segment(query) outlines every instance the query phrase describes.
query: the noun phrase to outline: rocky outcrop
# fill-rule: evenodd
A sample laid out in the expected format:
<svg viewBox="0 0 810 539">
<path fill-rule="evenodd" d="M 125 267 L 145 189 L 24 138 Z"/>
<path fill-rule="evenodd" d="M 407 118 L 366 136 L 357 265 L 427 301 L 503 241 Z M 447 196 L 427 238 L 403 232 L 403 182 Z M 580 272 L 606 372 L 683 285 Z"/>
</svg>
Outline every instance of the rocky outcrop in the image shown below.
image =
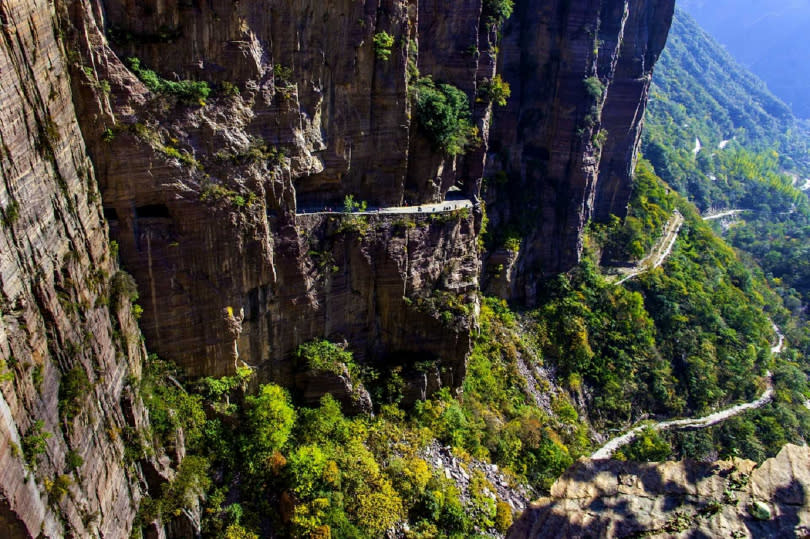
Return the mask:
<svg viewBox="0 0 810 539">
<path fill-rule="evenodd" d="M 532 504 L 510 530 L 508 538 L 619 537 L 810 537 L 810 448 L 788 445 L 775 457 L 758 466 L 754 462 L 736 459 L 714 463 L 684 462 L 644 463 L 581 460 L 553 485 L 550 496 Z"/>
<path fill-rule="evenodd" d="M 580 258 L 583 228 L 590 218 L 604 219 L 612 212 L 623 217 L 630 193 L 631 178 L 653 65 L 665 43 L 674 8 L 674 0 L 604 0 L 543 2 L 518 0 L 515 15 L 506 23 L 501 51 L 504 78 L 512 84 L 512 97 L 506 107 L 494 116 L 487 176 L 507 181 L 489 181 L 486 197 L 492 227 L 520 236 L 523 245 L 510 277 L 509 298 L 533 303 L 539 279 L 571 268 Z"/>
<path fill-rule="evenodd" d="M 145 354 L 129 301 L 112 286 L 119 267 L 111 250 L 92 162 L 87 156 L 71 98 L 70 78 L 57 36 L 53 4 L 43 0 L 24 0 L 0 3 L 0 173 L 0 432 L 0 535 L 13 537 L 128 536 L 142 491 L 135 471 L 124 463 L 124 433 L 144 426 L 145 416 L 142 405 L 129 386 L 129 380 L 138 377 Z"/>
<path fill-rule="evenodd" d="M 631 194 L 632 180 L 639 149 L 644 117 L 654 66 L 665 45 L 673 15 L 673 3 L 665 0 L 634 0 L 611 8 L 625 12 L 621 17 L 613 16 L 610 20 L 623 22 L 623 28 L 609 27 L 602 29 L 600 40 L 606 44 L 614 35 L 619 37 L 618 47 L 610 49 L 611 54 L 599 56 L 611 58 L 609 62 L 600 62 L 599 71 L 600 78 L 610 80 L 605 103 L 601 117 L 601 127 L 607 134 L 602 147 L 594 210 L 592 216 L 595 221 L 606 222 L 611 214 L 624 217 Z"/>
</svg>

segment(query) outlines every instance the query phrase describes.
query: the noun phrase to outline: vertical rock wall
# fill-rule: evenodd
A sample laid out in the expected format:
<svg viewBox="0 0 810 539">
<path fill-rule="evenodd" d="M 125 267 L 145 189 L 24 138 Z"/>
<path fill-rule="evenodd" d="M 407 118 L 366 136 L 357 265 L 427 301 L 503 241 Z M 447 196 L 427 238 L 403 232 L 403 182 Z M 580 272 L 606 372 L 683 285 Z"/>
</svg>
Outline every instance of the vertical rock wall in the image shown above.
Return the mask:
<svg viewBox="0 0 810 539">
<path fill-rule="evenodd" d="M 491 180 L 486 196 L 492 227 L 522 238 L 519 258 L 512 263 L 510 275 L 499 274 L 495 288 L 503 290 L 503 280 L 508 281 L 506 297 L 532 303 L 535 299 L 538 280 L 571 268 L 580 258 L 583 228 L 590 218 L 604 218 L 610 213 L 623 214 L 630 195 L 631 177 L 652 68 L 665 42 L 674 7 L 674 0 L 631 1 L 627 0 L 540 1 L 517 0 L 515 14 L 506 25 L 501 50 L 504 78 L 512 84 L 512 98 L 506 108 L 495 113 L 487 173 Z M 491 266 L 489 274 L 499 273 Z"/>
<path fill-rule="evenodd" d="M 0 392 L 0 535 L 61 537 L 128 536 L 140 497 L 138 483 L 124 465 L 122 432 L 144 420 L 139 403 L 128 388 L 128 377 L 139 374 L 144 355 L 140 334 L 127 301 L 120 301 L 110 286 L 118 268 L 110 247 L 92 164 L 86 154 L 71 97 L 70 79 L 56 32 L 57 27 L 53 4 L 43 0 L 23 0 L 0 3 L 0 173 Z M 63 387 L 68 377 L 79 381 L 80 390 L 68 400 Z M 42 441 L 41 450 L 34 450 L 36 440 Z M 65 404 L 72 404 L 72 413 L 65 412 Z"/>
<path fill-rule="evenodd" d="M 606 43 L 612 35 L 620 35 L 619 43 L 612 56 L 614 60 L 612 69 L 608 71 L 610 83 L 601 119 L 601 126 L 607 134 L 602 150 L 593 219 L 604 223 L 611 214 L 624 217 L 632 188 L 632 178 L 638 154 L 643 123 L 654 66 L 665 45 L 674 10 L 674 3 L 667 0 L 636 0 L 625 3 L 623 27 L 618 34 L 611 27 L 610 32 L 603 31 L 602 41 Z M 606 73 L 600 70 L 600 78 Z"/>
<path fill-rule="evenodd" d="M 435 223 L 406 243 L 407 257 L 389 265 L 386 255 L 395 245 L 373 218 L 369 234 L 338 229 L 310 228 L 301 212 L 340 207 L 348 194 L 377 207 L 443 200 L 452 186 L 460 186 L 469 197 L 477 197 L 484 160 L 490 106 L 476 98 L 479 82 L 494 75 L 494 29 L 482 20 L 481 0 L 471 0 L 453 8 L 428 2 L 271 2 L 263 4 L 223 1 L 194 4 L 170 1 L 152 5 L 108 0 L 71 7 L 72 43 L 80 54 L 74 65 L 74 89 L 80 122 L 95 165 L 113 237 L 119 242 L 123 264 L 138 280 L 144 314 L 141 322 L 150 350 L 181 364 L 192 374 L 228 374 L 242 360 L 279 381 L 288 380 L 290 356 L 302 342 L 327 336 L 346 339 L 360 361 L 381 361 L 393 353 L 415 350 L 461 373 L 470 342 L 465 330 L 474 324 L 474 308 L 439 338 L 431 335 L 412 301 L 449 291 L 468 303 L 478 281 L 477 231 L 481 214 Z M 431 148 L 411 119 L 408 77 L 415 78 L 414 68 L 438 81 L 452 83 L 467 93 L 481 142 L 464 156 L 450 158 Z M 163 77 L 207 80 L 215 91 L 204 106 L 149 92 L 125 65 L 127 57 L 136 57 Z M 339 278 L 312 256 L 314 243 L 346 244 L 346 253 L 337 253 Z M 374 52 L 373 37 L 384 30 L 396 38 L 388 61 Z M 398 291 L 377 305 L 380 283 L 395 283 Z M 236 85 L 239 94 L 225 94 L 222 82 Z M 465 267 L 463 274 L 453 271 L 440 275 L 448 267 Z M 343 310 L 344 300 L 357 307 Z"/>
</svg>

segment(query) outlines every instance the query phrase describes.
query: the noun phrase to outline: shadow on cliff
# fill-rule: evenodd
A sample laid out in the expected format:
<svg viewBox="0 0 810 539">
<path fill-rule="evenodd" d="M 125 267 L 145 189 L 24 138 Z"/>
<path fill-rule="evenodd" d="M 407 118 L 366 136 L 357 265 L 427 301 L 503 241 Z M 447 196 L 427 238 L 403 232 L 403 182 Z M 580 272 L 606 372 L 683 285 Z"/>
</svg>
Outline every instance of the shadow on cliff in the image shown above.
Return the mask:
<svg viewBox="0 0 810 539">
<path fill-rule="evenodd" d="M 800 521 L 799 513 L 809 502 L 805 488 L 798 480 L 794 479 L 791 483 L 776 490 L 771 500 L 762 500 L 776 508 L 778 514 L 772 520 L 758 520 L 749 515 L 743 520 L 751 535 L 755 538 L 792 539 L 797 538 L 810 538 L 810 527 L 806 526 L 799 527 Z"/>
<path fill-rule="evenodd" d="M 677 512 L 683 507 L 690 506 L 691 512 L 700 513 L 706 504 L 694 501 L 694 490 L 687 487 L 719 473 L 716 467 L 706 463 L 692 462 L 682 467 L 677 475 L 678 480 L 669 479 L 661 472 L 660 463 L 640 463 L 613 461 L 591 462 L 579 462 L 558 481 L 558 486 L 566 482 L 575 486 L 586 485 L 595 490 L 584 493 L 568 493 L 570 497 L 594 497 L 590 504 L 582 510 L 571 511 L 571 508 L 558 500 L 534 513 L 528 512 L 516 524 L 509 537 L 557 538 L 642 537 L 651 531 L 675 532 L 680 524 Z M 655 509 L 661 515 L 657 521 L 649 517 L 641 521 L 639 515 L 649 514 L 652 507 L 631 502 L 634 495 L 643 493 L 660 498 L 661 502 Z M 579 515 L 596 515 L 593 521 L 583 521 Z M 700 538 L 707 537 L 702 532 L 696 531 L 689 537 Z"/>
<path fill-rule="evenodd" d="M 25 539 L 29 537 L 25 525 L 10 508 L 8 501 L 4 499 L 0 499 L 0 539 Z"/>
</svg>

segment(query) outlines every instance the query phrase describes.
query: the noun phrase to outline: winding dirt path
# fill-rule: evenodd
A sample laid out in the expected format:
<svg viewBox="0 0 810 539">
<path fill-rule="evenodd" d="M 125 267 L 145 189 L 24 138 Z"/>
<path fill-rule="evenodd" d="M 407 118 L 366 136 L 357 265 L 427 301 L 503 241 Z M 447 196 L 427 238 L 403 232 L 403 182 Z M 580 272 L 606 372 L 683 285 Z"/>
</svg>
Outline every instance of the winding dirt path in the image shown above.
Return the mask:
<svg viewBox="0 0 810 539">
<path fill-rule="evenodd" d="M 684 216 L 675 209 L 672 216 L 665 226 L 663 233 L 647 256 L 637 264 L 630 268 L 623 268 L 619 270 L 619 279 L 615 284 L 620 285 L 629 280 L 645 272 L 655 268 L 660 267 L 671 253 L 678 238 L 679 232 L 684 222 Z"/>
<path fill-rule="evenodd" d="M 603 460 L 610 459 L 617 450 L 631 443 L 647 428 L 651 428 L 656 431 L 698 429 L 706 428 L 715 425 L 749 410 L 760 408 L 772 400 L 774 392 L 771 371 L 766 374 L 767 387 L 761 396 L 752 402 L 735 405 L 704 417 L 668 420 L 653 424 L 641 424 L 612 439 L 591 455 L 591 460 Z M 651 259 L 655 261 L 651 268 L 659 267 L 671 251 L 677 239 L 679 230 L 683 222 L 683 216 L 676 211 L 666 228 L 666 232 L 648 257 L 616 283 L 622 283 L 646 270 Z M 785 347 L 785 338 L 779 327 L 775 323 L 771 322 L 778 341 L 770 348 L 771 354 L 779 354 L 783 352 Z M 738 214 L 747 210 L 739 209 L 735 209 L 704 216 L 703 220 L 710 220 Z M 804 404 L 810 409 L 810 400 Z"/>
<path fill-rule="evenodd" d="M 769 370 L 766 375 L 767 387 L 759 398 L 751 402 L 735 405 L 704 417 L 668 420 L 653 424 L 644 424 L 636 426 L 627 432 L 612 439 L 591 455 L 591 460 L 603 460 L 610 459 L 617 450 L 633 442 L 647 427 L 659 432 L 669 430 L 689 430 L 706 428 L 715 425 L 744 412 L 762 407 L 773 399 L 774 392 L 772 375 Z M 772 325 L 777 336 L 777 341 L 771 348 L 772 354 L 778 354 L 784 351 L 785 345 L 785 338 L 780 329 L 772 321 Z M 810 400 L 806 404 L 810 409 Z"/>
<path fill-rule="evenodd" d="M 631 443 L 647 428 L 651 428 L 656 431 L 698 429 L 706 428 L 715 425 L 749 410 L 760 408 L 772 400 L 774 392 L 770 370 L 767 374 L 767 388 L 757 400 L 747 403 L 739 404 L 703 417 L 672 420 L 665 421 L 650 425 L 644 424 L 635 427 L 629 431 L 611 440 L 590 456 L 591 460 L 603 460 L 610 459 L 617 450 Z"/>
</svg>

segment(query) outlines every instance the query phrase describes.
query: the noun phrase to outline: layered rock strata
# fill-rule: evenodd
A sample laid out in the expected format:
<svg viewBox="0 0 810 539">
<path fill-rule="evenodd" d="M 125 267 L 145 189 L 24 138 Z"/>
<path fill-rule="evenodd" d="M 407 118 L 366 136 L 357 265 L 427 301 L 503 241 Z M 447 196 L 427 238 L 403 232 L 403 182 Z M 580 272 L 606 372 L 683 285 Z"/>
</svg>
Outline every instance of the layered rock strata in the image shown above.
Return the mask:
<svg viewBox="0 0 810 539">
<path fill-rule="evenodd" d="M 24 0 L 0 3 L 0 173 L 0 439 L 0 535 L 5 537 L 128 536 L 141 494 L 138 476 L 124 464 L 124 432 L 142 427 L 146 419 L 140 400 L 130 391 L 129 380 L 139 375 L 145 353 L 128 298 L 114 287 L 118 266 L 111 250 L 93 166 L 87 156 L 71 98 L 70 78 L 57 36 L 53 4 L 43 0 Z"/>
<path fill-rule="evenodd" d="M 474 324 L 474 308 L 456 314 L 460 318 L 444 325 L 415 307 L 413 301 L 448 293 L 473 306 L 478 277 L 477 234 L 480 210 L 427 224 L 418 215 L 367 219 L 363 231 L 324 225 L 326 210 L 339 208 L 348 194 L 375 207 L 442 201 L 452 187 L 457 196 L 477 197 L 486 149 L 490 104 L 476 98 L 479 84 L 494 74 L 494 26 L 483 19 L 481 0 L 470 0 L 452 8 L 428 2 L 281 2 L 269 4 L 218 2 L 193 5 L 183 2 L 163 2 L 157 7 L 111 0 L 71 8 L 72 44 L 79 52 L 74 86 L 82 125 L 97 170 L 106 212 L 124 264 L 138 281 L 144 313 L 141 324 L 151 350 L 182 365 L 192 375 L 228 375 L 241 360 L 282 384 L 292 380 L 290 358 L 298 345 L 321 336 L 346 340 L 360 362 L 384 362 L 393 354 L 411 354 L 414 362 L 433 361 L 458 386 L 468 348 L 467 328 Z M 479 134 L 477 145 L 463 156 L 450 157 L 432 147 L 411 119 L 410 83 L 428 74 L 436 81 L 450 83 L 467 93 Z M 206 103 L 190 103 L 147 90 L 123 61 L 133 56 L 163 77 L 207 81 L 215 91 Z M 374 37 L 384 31 L 396 39 L 387 60 L 375 51 Z M 405 237 L 391 237 L 394 220 L 407 225 Z M 327 252 L 314 245 L 329 243 Z M 318 219 L 301 213 L 321 213 Z"/>
</svg>

